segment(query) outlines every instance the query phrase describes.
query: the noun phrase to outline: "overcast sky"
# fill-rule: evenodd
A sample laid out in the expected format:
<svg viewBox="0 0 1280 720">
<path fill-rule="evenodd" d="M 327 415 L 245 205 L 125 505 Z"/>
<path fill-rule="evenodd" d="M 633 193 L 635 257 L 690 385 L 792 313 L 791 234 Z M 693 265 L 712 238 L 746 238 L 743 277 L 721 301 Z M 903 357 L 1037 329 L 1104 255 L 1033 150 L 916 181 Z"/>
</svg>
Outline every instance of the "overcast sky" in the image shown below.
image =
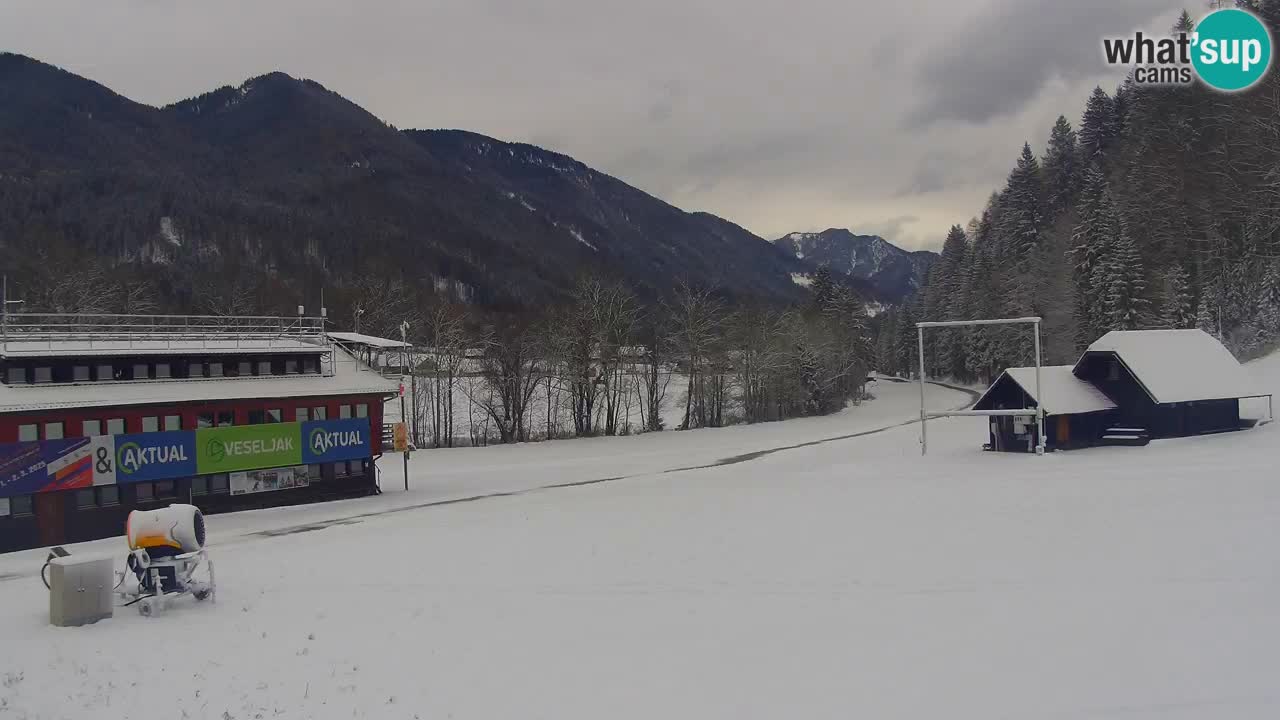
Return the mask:
<svg viewBox="0 0 1280 720">
<path fill-rule="evenodd" d="M 770 239 L 791 231 L 846 227 L 861 233 L 879 233 L 907 247 L 937 247 L 950 224 L 967 222 L 1009 171 L 1025 139 L 1041 154 L 1049 129 L 1060 113 L 1076 124 L 1089 90 L 1099 83 L 1112 90 L 1120 77 L 1103 66 L 1099 38 L 1138 30 L 1167 31 L 1181 5 L 1165 0 L 613 0 L 6 0 L 0 6 L 0 49 L 23 53 L 91 78 L 137 101 L 158 106 L 274 70 L 316 80 L 401 128 L 464 128 L 508 140 L 531 142 L 575 157 L 685 209 L 712 211 Z M 1195 15 L 1204 0 L 1189 0 Z"/>
</svg>

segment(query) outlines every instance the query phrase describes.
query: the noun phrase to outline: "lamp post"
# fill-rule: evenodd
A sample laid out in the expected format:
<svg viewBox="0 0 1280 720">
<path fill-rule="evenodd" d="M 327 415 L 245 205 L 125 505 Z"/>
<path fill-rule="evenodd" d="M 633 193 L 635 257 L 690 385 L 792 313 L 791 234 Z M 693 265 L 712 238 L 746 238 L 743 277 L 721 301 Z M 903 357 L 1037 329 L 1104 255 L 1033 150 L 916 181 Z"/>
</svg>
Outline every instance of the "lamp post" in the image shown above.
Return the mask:
<svg viewBox="0 0 1280 720">
<path fill-rule="evenodd" d="M 402 376 L 400 386 L 401 422 L 405 425 L 406 435 L 408 431 L 408 427 L 405 403 L 405 387 L 403 373 L 408 366 L 407 355 L 407 333 L 409 326 L 409 321 L 402 321 L 399 327 L 402 338 Z M 409 450 L 406 444 L 405 450 L 402 456 L 404 475 L 404 486 L 406 493 L 408 490 L 408 468 Z"/>
</svg>

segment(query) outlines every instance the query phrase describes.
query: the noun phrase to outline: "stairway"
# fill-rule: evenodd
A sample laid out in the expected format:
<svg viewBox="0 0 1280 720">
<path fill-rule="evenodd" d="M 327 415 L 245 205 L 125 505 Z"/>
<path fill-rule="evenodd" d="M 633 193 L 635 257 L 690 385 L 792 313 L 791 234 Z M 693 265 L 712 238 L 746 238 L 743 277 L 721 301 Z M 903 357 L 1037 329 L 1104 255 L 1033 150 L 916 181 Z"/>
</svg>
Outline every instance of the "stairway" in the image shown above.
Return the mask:
<svg viewBox="0 0 1280 720">
<path fill-rule="evenodd" d="M 1118 426 L 1107 429 L 1103 434 L 1098 444 L 1105 446 L 1146 446 L 1152 439 L 1148 429 L 1131 426 Z"/>
</svg>

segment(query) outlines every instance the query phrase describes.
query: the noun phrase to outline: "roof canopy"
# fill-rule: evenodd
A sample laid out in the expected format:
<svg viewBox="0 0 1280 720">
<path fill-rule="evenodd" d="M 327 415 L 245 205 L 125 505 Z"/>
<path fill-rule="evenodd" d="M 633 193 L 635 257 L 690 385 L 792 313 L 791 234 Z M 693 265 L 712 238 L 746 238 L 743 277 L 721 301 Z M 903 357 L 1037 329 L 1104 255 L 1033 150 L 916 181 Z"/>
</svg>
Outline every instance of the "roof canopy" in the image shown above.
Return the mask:
<svg viewBox="0 0 1280 720">
<path fill-rule="evenodd" d="M 1049 415 L 1078 414 L 1114 409 L 1116 405 L 1091 383 L 1079 379 L 1072 372 L 1072 366 L 1043 366 L 1040 370 L 1040 383 L 1043 402 L 1036 394 L 1035 367 L 1010 368 L 1003 372 L 975 404 L 974 409 L 995 409 L 990 397 L 998 385 L 1007 378 L 1018 385 L 1032 400 L 1044 408 L 1044 412 Z"/>
<path fill-rule="evenodd" d="M 1198 329 L 1183 330 L 1111 331 L 1090 345 L 1077 365 L 1077 369 L 1093 353 L 1114 353 L 1129 370 L 1157 404 L 1206 400 L 1254 397 L 1263 394 L 1252 382 L 1238 361 L 1217 339 Z"/>
<path fill-rule="evenodd" d="M 335 341 L 350 344 L 360 344 L 378 348 L 409 348 L 411 344 L 395 340 L 351 332 L 328 332 L 328 337 Z"/>
</svg>

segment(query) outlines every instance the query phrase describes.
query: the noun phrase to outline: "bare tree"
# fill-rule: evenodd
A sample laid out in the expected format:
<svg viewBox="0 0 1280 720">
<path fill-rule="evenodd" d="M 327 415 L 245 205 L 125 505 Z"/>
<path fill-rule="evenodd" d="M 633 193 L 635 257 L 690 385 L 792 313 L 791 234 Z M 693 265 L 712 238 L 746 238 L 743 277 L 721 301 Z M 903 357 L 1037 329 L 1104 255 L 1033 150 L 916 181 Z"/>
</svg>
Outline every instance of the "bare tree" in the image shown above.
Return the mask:
<svg viewBox="0 0 1280 720">
<path fill-rule="evenodd" d="M 685 367 L 688 376 L 685 415 L 680 427 L 684 429 L 707 424 L 708 420 L 705 376 L 710 369 L 709 363 L 719 336 L 718 327 L 722 304 L 710 291 L 691 286 L 685 279 L 677 284 L 674 295 L 664 306 L 664 312 L 670 319 L 671 342 Z"/>
<path fill-rule="evenodd" d="M 641 382 L 636 385 L 638 404 L 643 421 L 644 429 L 648 431 L 659 431 L 663 429 L 661 409 L 666 397 L 672 374 L 670 369 L 671 345 L 667 319 L 662 308 L 646 311 L 639 324 L 637 365 Z"/>
<path fill-rule="evenodd" d="M 529 403 L 546 370 L 537 333 L 531 322 L 525 317 L 506 317 L 485 329 L 477 339 L 476 345 L 483 349 L 480 363 L 481 389 L 469 386 L 475 402 L 492 420 L 503 443 L 520 442 L 528 439 L 527 418 Z"/>
</svg>

